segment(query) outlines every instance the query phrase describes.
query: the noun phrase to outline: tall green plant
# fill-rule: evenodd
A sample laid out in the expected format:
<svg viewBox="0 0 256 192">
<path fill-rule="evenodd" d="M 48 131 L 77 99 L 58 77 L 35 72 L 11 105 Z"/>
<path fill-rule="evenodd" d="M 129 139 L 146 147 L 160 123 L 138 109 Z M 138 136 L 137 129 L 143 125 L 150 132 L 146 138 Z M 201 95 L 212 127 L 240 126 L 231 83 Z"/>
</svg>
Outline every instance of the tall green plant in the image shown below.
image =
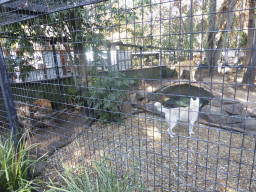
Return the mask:
<svg viewBox="0 0 256 192">
<path fill-rule="evenodd" d="M 119 72 L 112 71 L 110 70 L 107 75 L 107 76 L 100 74 L 96 71 L 95 72 L 95 76 L 97 77 L 92 78 L 92 82 L 90 87 L 88 89 L 89 94 L 88 105 L 94 109 L 96 113 L 101 117 L 99 118 L 105 122 L 110 121 L 118 122 L 122 121 L 124 115 L 119 112 L 122 102 L 119 100 L 123 97 L 128 97 L 127 91 L 126 90 L 131 84 L 135 83 L 135 81 L 125 77 L 125 75 Z"/>
<path fill-rule="evenodd" d="M 32 166 L 35 161 L 31 161 L 29 158 L 29 151 L 37 145 L 24 146 L 26 144 L 22 141 L 19 142 L 18 148 L 14 146 L 14 143 L 12 139 L 12 134 L 11 134 L 9 139 L 8 139 L 4 142 L 3 143 L 3 139 L 0 135 L 0 191 L 6 192 L 23 191 L 31 191 L 32 187 L 33 181 L 28 181 L 27 179 L 29 168 L 30 167 Z"/>
</svg>

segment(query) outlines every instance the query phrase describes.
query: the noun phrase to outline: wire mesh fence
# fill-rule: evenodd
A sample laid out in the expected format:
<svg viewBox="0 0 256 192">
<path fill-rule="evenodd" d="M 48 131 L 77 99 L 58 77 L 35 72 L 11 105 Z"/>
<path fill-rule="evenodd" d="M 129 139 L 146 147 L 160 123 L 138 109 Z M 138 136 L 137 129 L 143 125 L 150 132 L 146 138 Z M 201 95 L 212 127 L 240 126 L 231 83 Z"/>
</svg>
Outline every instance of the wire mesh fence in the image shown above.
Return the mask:
<svg viewBox="0 0 256 192">
<path fill-rule="evenodd" d="M 0 136 L 7 138 L 13 126 L 8 106 L 13 102 L 6 99 L 5 91 L 6 87 L 11 90 L 18 119 L 18 125 L 29 142 L 43 144 L 35 152 L 38 157 L 46 154 L 47 159 L 44 169 L 39 170 L 42 180 L 49 178 L 55 181 L 60 181 L 53 169 L 63 171 L 62 162 L 72 167 L 92 167 L 91 160 L 111 159 L 115 171 L 120 181 L 129 168 L 129 175 L 145 186 L 145 190 L 160 191 L 256 191 L 255 164 L 256 106 L 255 81 L 255 2 L 240 0 L 205 0 L 164 1 L 160 0 L 60 1 L 32 1 L 16 0 L 14 1 L 0 1 L 0 11 L 1 19 L 0 29 L 1 59 L 6 69 L 0 75 L 7 83 L 0 81 L 2 96 L 0 100 Z"/>
</svg>

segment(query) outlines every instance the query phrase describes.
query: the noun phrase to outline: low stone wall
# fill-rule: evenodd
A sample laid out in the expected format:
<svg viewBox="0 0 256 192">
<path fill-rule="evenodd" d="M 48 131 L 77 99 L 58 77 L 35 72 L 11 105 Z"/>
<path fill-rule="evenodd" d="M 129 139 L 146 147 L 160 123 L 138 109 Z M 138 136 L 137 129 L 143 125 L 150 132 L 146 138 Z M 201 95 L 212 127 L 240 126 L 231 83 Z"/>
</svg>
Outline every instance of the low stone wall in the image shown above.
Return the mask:
<svg viewBox="0 0 256 192">
<path fill-rule="evenodd" d="M 161 76 L 160 71 L 166 68 L 166 66 L 153 66 L 155 67 L 151 67 L 139 69 L 132 69 L 120 71 L 118 71 L 126 75 L 126 77 L 133 78 L 141 78 L 149 80 L 154 79 L 160 79 Z M 107 75 L 108 72 L 107 71 L 103 71 L 99 74 Z"/>
</svg>

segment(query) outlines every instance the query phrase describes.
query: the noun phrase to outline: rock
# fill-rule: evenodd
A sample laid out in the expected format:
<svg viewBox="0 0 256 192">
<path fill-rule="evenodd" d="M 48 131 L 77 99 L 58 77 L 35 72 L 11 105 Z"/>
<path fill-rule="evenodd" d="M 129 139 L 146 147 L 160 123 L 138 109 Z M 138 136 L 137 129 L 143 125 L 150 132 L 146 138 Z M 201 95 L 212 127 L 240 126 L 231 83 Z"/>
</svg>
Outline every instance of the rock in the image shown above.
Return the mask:
<svg viewBox="0 0 256 192">
<path fill-rule="evenodd" d="M 245 133 L 251 134 L 252 135 L 256 135 L 256 125 L 255 127 L 256 123 L 256 119 L 247 118 L 243 120 L 246 122 L 238 124 L 239 127 L 245 131 Z"/>
<path fill-rule="evenodd" d="M 147 97 L 143 99 L 142 98 L 141 104 L 147 104 L 148 102 L 148 98 Z"/>
<path fill-rule="evenodd" d="M 216 99 L 212 99 L 210 103 L 211 106 L 220 107 L 225 105 L 236 104 L 240 103 L 240 101 L 236 100 L 225 100 L 221 99 L 217 100 Z"/>
<path fill-rule="evenodd" d="M 227 112 L 232 115 L 239 115 L 243 114 L 244 106 L 243 104 L 239 103 L 235 104 L 225 105 L 222 106 L 223 110 Z"/>
<path fill-rule="evenodd" d="M 147 96 L 148 100 L 151 101 L 161 101 L 161 99 L 163 95 L 161 94 L 153 93 L 149 93 Z"/>
<path fill-rule="evenodd" d="M 221 122 L 222 124 L 226 124 L 228 116 L 229 116 L 229 114 L 221 109 L 220 107 L 216 107 L 207 105 L 202 108 L 200 113 L 200 117 L 208 121 L 215 123 L 219 123 Z"/>
<path fill-rule="evenodd" d="M 256 109 L 248 108 L 247 107 L 247 112 L 248 116 L 255 117 L 256 117 Z"/>
<path fill-rule="evenodd" d="M 230 87 L 225 87 L 224 90 L 225 93 L 223 94 L 227 94 L 235 92 L 234 91 L 234 89 Z M 228 79 L 228 81 L 229 81 L 229 80 Z"/>
<path fill-rule="evenodd" d="M 141 100 L 148 96 L 149 93 L 147 92 L 142 92 L 138 91 L 140 92 L 136 92 L 136 98 L 137 100 Z"/>
<path fill-rule="evenodd" d="M 131 110 L 131 106 L 130 101 L 126 98 L 125 97 L 122 101 L 121 108 L 121 112 L 126 114 L 130 114 Z"/>
<path fill-rule="evenodd" d="M 234 124 L 234 125 L 239 126 L 237 125 L 236 124 L 240 123 L 244 123 L 244 121 L 245 121 L 243 116 L 231 116 L 227 117 L 227 119 L 226 123 L 229 124 Z"/>
<path fill-rule="evenodd" d="M 131 95 L 130 93 L 130 99 L 132 104 L 137 104 L 138 102 L 137 98 L 136 97 L 136 93 L 132 93 Z"/>
</svg>

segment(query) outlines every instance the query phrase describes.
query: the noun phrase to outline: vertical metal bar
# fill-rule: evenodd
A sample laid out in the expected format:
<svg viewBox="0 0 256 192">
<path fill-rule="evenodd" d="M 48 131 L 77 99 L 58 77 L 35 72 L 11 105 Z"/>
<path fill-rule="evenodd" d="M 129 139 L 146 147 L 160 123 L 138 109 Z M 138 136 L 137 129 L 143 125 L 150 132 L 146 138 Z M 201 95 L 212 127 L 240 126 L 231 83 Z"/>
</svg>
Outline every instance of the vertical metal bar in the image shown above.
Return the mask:
<svg viewBox="0 0 256 192">
<path fill-rule="evenodd" d="M 140 47 L 140 69 L 142 69 L 142 47 Z"/>
<path fill-rule="evenodd" d="M 121 53 L 120 48 L 118 53 L 118 50 L 115 49 L 116 54 L 117 68 L 118 71 L 123 71 L 123 65 L 122 67 L 123 61 L 121 61 L 121 65 L 120 66 L 119 59 L 121 58 L 122 60 L 122 57 L 119 57 L 119 53 L 120 53 L 121 56 Z M 126 69 L 124 64 L 124 71 Z"/>
<path fill-rule="evenodd" d="M 13 141 L 15 141 L 15 146 L 20 137 L 21 131 L 18 121 L 18 119 L 16 111 L 12 94 L 7 76 L 7 73 L 6 68 L 4 64 L 4 59 L 1 46 L 0 44 L 0 83 L 2 95 L 6 109 L 6 111 L 10 127 L 10 128 L 13 132 Z"/>
<path fill-rule="evenodd" d="M 62 101 L 61 95 L 62 95 L 60 84 L 60 77 L 59 72 L 57 59 L 55 47 L 55 41 L 51 41 L 52 48 L 53 52 L 54 63 L 55 65 L 55 69 L 57 77 L 57 82 L 59 90 L 59 96 Z"/>
<path fill-rule="evenodd" d="M 108 69 L 109 72 L 109 69 L 111 69 L 111 71 L 116 69 L 114 68 L 113 70 L 112 66 L 111 53 L 111 45 L 112 44 L 108 45 L 107 55 L 108 59 L 108 66 L 109 64 Z M 97 53 L 96 52 L 96 54 L 97 54 Z"/>
<path fill-rule="evenodd" d="M 160 45 L 159 58 L 160 72 L 160 77 L 163 78 L 162 73 L 162 49 Z M 161 86 L 162 88 L 162 85 Z"/>
<path fill-rule="evenodd" d="M 46 66 L 45 62 L 44 53 L 45 52 L 41 51 L 43 64 L 44 78 L 45 79 L 47 79 L 47 75 Z"/>
</svg>

